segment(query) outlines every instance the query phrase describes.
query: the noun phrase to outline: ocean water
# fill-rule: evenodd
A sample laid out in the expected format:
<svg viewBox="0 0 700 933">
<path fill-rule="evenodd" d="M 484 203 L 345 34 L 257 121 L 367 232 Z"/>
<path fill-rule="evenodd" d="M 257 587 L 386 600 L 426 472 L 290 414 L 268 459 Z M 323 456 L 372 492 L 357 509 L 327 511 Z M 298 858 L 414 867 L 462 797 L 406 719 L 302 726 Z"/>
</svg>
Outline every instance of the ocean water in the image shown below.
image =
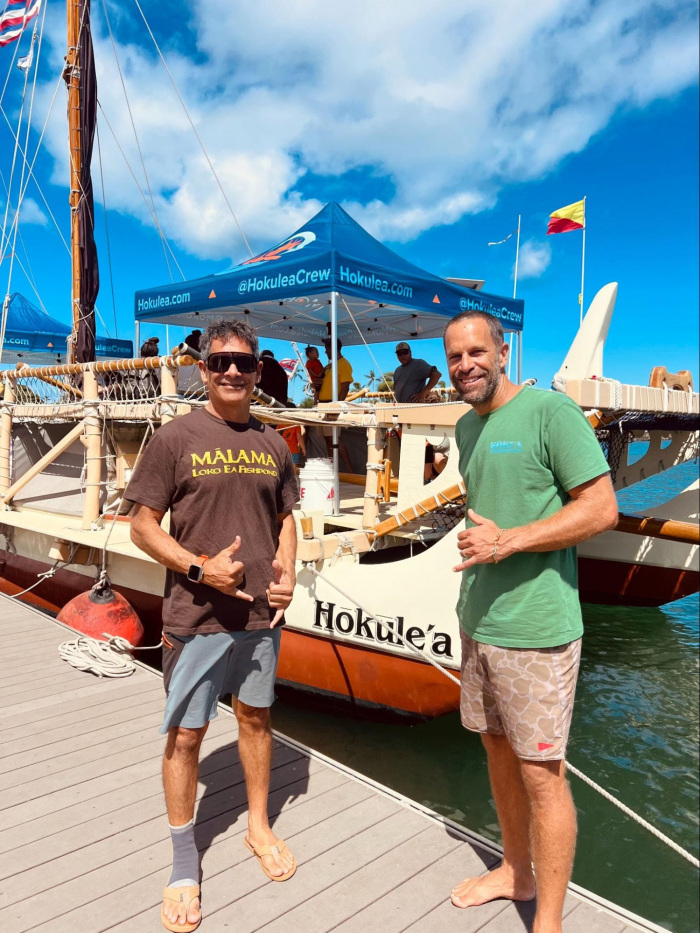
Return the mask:
<svg viewBox="0 0 700 933">
<path fill-rule="evenodd" d="M 568 755 L 569 761 L 698 857 L 698 594 L 656 609 L 583 605 L 585 631 L 581 669 Z M 413 726 L 362 721 L 277 701 L 274 710 L 275 728 L 491 839 L 501 841 L 488 781 L 484 752 L 478 737 L 462 729 L 456 713 Z M 698 870 L 574 776 L 570 777 L 579 817 L 579 835 L 573 879 L 579 884 L 676 933 L 698 933 Z M 624 510 L 638 512 L 683 489 L 697 474 L 697 463 L 689 463 L 646 481 L 645 488 L 625 492 L 619 501 Z M 644 451 L 644 444 L 633 444 L 629 457 L 636 460 Z M 458 879 L 445 879 L 445 897 Z"/>
</svg>

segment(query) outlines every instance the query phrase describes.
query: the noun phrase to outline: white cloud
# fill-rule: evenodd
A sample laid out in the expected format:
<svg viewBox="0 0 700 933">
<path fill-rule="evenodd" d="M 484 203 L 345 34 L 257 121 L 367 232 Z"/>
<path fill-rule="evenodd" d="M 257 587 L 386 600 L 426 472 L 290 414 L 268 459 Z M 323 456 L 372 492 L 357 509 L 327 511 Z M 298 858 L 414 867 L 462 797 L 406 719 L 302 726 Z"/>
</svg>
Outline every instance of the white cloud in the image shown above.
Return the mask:
<svg viewBox="0 0 700 933">
<path fill-rule="evenodd" d="M 316 198 L 307 173 L 333 177 L 362 168 L 385 181 L 388 194 L 367 196 L 367 187 L 339 186 L 353 215 L 379 237 L 406 241 L 424 230 L 490 207 L 507 184 L 543 177 L 566 156 L 582 150 L 621 108 L 639 107 L 679 92 L 697 77 L 696 7 L 685 0 L 544 0 L 527 5 L 518 0 L 434 0 L 429 9 L 423 0 L 357 0 L 351 5 L 314 0 L 284 4 L 271 0 L 247 3 L 226 0 L 191 0 L 194 60 L 169 51 L 167 60 L 240 222 L 254 249 L 280 240 L 322 205 L 322 191 Z M 241 259 L 246 254 L 232 218 L 152 47 L 121 43 L 119 53 L 160 222 L 169 238 L 191 253 L 213 259 Z M 143 176 L 110 47 L 95 4 L 95 38 L 102 105 L 143 185 Z M 102 151 L 110 206 L 150 223 L 149 213 L 108 131 L 103 126 Z M 54 180 L 66 178 L 65 131 L 57 107 L 47 141 L 58 162 Z M 56 68 L 63 53 L 63 20 L 53 11 L 50 30 Z M 164 15 L 152 24 L 164 47 L 168 46 Z M 146 37 L 141 24 L 129 23 L 128 35 Z M 121 20 L 112 19 L 118 35 L 127 13 L 119 7 Z"/>
<path fill-rule="evenodd" d="M 31 197 L 25 197 L 22 202 L 19 221 L 19 229 L 26 225 L 47 226 L 48 218 L 36 202 Z M 7 238 L 3 237 L 1 247 L 0 254 L 4 255 L 9 251 L 14 240 L 14 228 L 15 210 L 11 203 L 7 218 Z M 6 201 L 0 200 L 0 224 L 5 220 Z"/>
<path fill-rule="evenodd" d="M 551 248 L 548 242 L 540 243 L 533 240 L 528 240 L 521 245 L 519 256 L 518 269 L 518 279 L 531 278 L 537 278 L 542 275 L 549 265 L 551 260 Z"/>
<path fill-rule="evenodd" d="M 34 199 L 29 197 L 24 197 L 20 210 L 20 225 L 25 224 L 33 224 L 42 226 L 46 226 L 49 222 L 47 216 Z"/>
</svg>

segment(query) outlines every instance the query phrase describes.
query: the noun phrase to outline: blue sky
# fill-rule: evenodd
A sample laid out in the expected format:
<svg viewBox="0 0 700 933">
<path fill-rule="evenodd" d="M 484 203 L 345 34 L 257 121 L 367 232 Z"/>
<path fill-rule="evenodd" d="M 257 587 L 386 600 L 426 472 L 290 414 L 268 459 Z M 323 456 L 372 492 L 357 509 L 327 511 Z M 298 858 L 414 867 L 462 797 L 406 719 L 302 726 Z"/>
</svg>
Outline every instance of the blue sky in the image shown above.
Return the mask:
<svg viewBox="0 0 700 933">
<path fill-rule="evenodd" d="M 485 245 L 508 235 L 522 213 L 520 297 L 525 300 L 524 374 L 548 386 L 578 328 L 581 233 L 545 237 L 549 212 L 587 196 L 586 305 L 607 281 L 619 282 L 619 296 L 605 352 L 605 375 L 644 385 L 653 365 L 691 369 L 698 385 L 698 143 L 697 14 L 695 5 L 676 0 L 543 1 L 527 12 L 513 0 L 496 6 L 483 0 L 437 0 L 429 12 L 419 1 L 326 5 L 317 0 L 290 4 L 192 0 L 168 5 L 142 4 L 253 251 L 275 244 L 332 198 L 400 254 L 437 274 L 484 278 L 488 292 L 512 294 L 514 238 L 498 248 Z M 186 278 L 224 269 L 248 255 L 132 4 L 107 4 L 159 220 Z M 133 337 L 132 292 L 169 281 L 162 243 L 106 124 L 100 125 L 113 281 L 109 279 L 103 209 L 95 211 L 101 262 L 100 312 L 111 334 Z M 35 187 L 27 187 L 17 255 L 27 267 L 26 248 L 38 293 L 50 314 L 69 321 L 69 259 Z M 65 236 L 68 232 L 64 88 L 60 87 L 36 164 L 36 176 Z M 100 5 L 93 4 L 101 102 L 135 173 L 146 188 Z M 64 5 L 53 0 L 48 8 L 29 151 L 34 153 L 59 75 L 63 53 Z M 22 74 L 14 68 L 2 106 L 16 125 Z M 0 114 L 0 170 L 9 182 L 13 146 L 8 128 Z M 347 353 L 360 383 L 373 365 L 365 350 L 351 347 Z M 413 352 L 444 368 L 439 342 L 416 343 Z M 24 274 L 15 266 L 11 288 L 37 300 Z M 373 349 L 381 368 L 394 368 L 393 345 Z M 0 49 L 0 92 L 15 50 Z M 5 294 L 8 259 L 0 265 L 0 291 Z M 288 347 L 268 341 L 278 357 L 288 355 Z M 101 202 L 101 180 L 95 171 L 96 198 Z M 143 329 L 160 336 L 164 346 L 164 328 Z M 183 333 L 172 327 L 171 344 Z"/>
</svg>

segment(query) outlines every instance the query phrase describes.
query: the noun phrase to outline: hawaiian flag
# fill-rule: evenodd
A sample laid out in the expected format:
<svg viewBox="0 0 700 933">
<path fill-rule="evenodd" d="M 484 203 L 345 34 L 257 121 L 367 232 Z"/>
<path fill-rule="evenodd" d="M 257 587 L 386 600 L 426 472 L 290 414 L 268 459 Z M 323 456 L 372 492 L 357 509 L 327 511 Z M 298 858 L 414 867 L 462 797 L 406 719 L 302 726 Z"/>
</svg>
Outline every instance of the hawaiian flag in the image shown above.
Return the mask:
<svg viewBox="0 0 700 933">
<path fill-rule="evenodd" d="M 562 233 L 585 228 L 585 199 L 584 199 L 566 206 L 557 210 L 550 215 L 547 232 L 548 235 L 553 234 Z"/>
<path fill-rule="evenodd" d="M 292 378 L 296 371 L 298 364 L 298 360 L 286 358 L 279 361 L 281 366 L 287 374 L 288 380 Z"/>
<path fill-rule="evenodd" d="M 42 0 L 7 0 L 6 7 L 0 15 L 0 48 L 18 39 L 29 22 L 37 16 Z"/>
</svg>

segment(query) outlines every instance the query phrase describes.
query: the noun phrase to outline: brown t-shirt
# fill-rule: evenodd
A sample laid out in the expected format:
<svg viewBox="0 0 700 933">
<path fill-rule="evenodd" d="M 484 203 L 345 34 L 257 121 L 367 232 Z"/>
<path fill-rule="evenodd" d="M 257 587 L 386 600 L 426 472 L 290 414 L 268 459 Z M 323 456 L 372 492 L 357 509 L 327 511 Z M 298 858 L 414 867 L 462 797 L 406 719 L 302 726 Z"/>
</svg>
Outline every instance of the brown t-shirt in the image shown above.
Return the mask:
<svg viewBox="0 0 700 933">
<path fill-rule="evenodd" d="M 242 544 L 234 559 L 245 563 L 245 579 L 240 588 L 255 598 L 252 603 L 223 593 L 203 583 L 190 583 L 185 575 L 167 570 L 163 615 L 164 631 L 180 634 L 237 631 L 267 628 L 275 613 L 268 605 L 266 589 L 274 578 L 272 564 L 278 545 L 278 514 L 291 511 L 298 498 L 298 485 L 288 446 L 274 429 L 251 417 L 246 425 L 223 421 L 201 408 L 161 426 L 150 440 L 127 488 L 125 498 L 160 511 L 171 511 L 170 534 L 190 552 L 211 557 L 232 544 L 238 534 Z"/>
</svg>

